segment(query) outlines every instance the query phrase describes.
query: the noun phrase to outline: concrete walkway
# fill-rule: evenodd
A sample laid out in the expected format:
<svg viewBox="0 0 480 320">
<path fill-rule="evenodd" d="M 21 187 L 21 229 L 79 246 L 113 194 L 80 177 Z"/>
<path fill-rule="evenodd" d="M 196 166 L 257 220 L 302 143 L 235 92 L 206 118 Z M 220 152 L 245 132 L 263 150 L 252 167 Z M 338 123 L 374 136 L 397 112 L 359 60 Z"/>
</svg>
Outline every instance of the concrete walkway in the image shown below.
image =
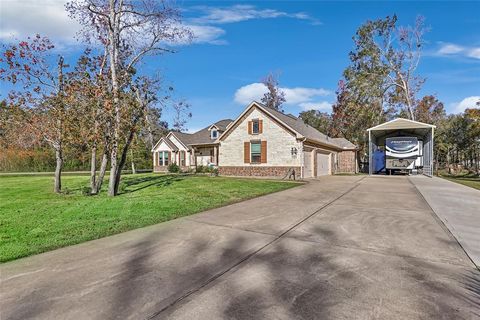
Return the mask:
<svg viewBox="0 0 480 320">
<path fill-rule="evenodd" d="M 315 319 L 475 319 L 480 317 L 480 274 L 450 233 L 443 229 L 428 205 L 406 177 L 325 177 L 303 186 L 165 223 L 15 261 L 1 265 L 0 319 Z"/>
<path fill-rule="evenodd" d="M 476 266 L 480 269 L 480 191 L 469 187 L 436 177 L 432 178 L 428 178 L 423 176 L 417 176 L 409 178 L 430 205 L 435 213 L 448 228 L 459 242 Z"/>
</svg>

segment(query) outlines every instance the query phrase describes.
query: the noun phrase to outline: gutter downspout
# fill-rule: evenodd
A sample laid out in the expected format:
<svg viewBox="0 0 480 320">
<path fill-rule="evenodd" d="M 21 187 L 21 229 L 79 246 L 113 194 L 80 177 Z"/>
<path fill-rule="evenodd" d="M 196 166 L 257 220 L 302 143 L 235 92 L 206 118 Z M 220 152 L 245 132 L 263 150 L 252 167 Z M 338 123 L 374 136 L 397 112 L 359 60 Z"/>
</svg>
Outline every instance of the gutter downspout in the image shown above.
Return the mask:
<svg viewBox="0 0 480 320">
<path fill-rule="evenodd" d="M 306 137 L 304 137 L 303 140 L 301 140 L 302 145 L 300 146 L 302 147 L 301 150 L 301 179 L 304 179 L 304 142 L 306 141 Z"/>
</svg>

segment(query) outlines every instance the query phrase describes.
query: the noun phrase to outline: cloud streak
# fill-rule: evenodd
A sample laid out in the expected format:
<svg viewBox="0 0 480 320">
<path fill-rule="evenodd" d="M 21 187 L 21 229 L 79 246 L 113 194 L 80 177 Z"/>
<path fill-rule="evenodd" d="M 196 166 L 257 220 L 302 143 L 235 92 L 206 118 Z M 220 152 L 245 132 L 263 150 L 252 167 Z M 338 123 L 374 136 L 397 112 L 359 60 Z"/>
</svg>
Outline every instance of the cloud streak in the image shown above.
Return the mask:
<svg viewBox="0 0 480 320">
<path fill-rule="evenodd" d="M 199 24 L 223 24 L 236 23 L 250 20 L 259 19 L 289 18 L 307 21 L 314 25 L 321 25 L 320 21 L 303 12 L 290 13 L 274 9 L 260 9 L 252 5 L 231 5 L 233 6 L 223 7 L 197 6 L 192 8 L 203 13 L 200 17 L 193 18 L 192 21 Z"/>
<path fill-rule="evenodd" d="M 450 57 L 459 56 L 463 56 L 469 58 L 476 59 L 480 59 L 480 47 L 468 46 L 464 46 L 456 44 L 450 43 L 442 43 L 436 52 L 438 56 Z"/>
<path fill-rule="evenodd" d="M 331 107 L 331 104 L 325 101 L 317 101 L 319 97 L 323 97 L 331 95 L 331 91 L 321 88 L 293 87 L 294 88 L 284 87 L 280 90 L 285 91 L 286 105 L 292 105 L 300 107 L 303 110 L 312 110 L 310 109 L 330 111 Z M 260 101 L 263 96 L 267 91 L 267 89 L 263 83 L 252 83 L 239 88 L 234 95 L 234 101 L 239 104 L 245 105 L 255 100 Z"/>
</svg>

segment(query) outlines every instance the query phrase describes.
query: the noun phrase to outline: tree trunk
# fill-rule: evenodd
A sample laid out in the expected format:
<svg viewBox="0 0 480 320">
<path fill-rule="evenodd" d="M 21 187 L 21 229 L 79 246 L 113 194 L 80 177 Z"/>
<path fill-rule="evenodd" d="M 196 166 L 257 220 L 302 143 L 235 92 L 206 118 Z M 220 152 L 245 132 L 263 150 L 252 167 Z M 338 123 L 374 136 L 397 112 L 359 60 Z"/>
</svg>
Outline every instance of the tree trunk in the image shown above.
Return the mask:
<svg viewBox="0 0 480 320">
<path fill-rule="evenodd" d="M 54 178 L 54 192 L 57 193 L 61 193 L 61 176 L 63 164 L 63 157 L 61 144 L 59 144 L 55 147 L 56 165 L 56 166 Z"/>
<path fill-rule="evenodd" d="M 101 190 L 101 189 L 106 172 L 108 161 L 109 156 L 108 154 L 108 150 L 105 150 L 102 157 L 102 160 L 99 173 L 98 178 L 96 182 L 95 188 L 96 189 L 92 190 L 92 194 L 98 194 Z"/>
<path fill-rule="evenodd" d="M 121 171 L 126 163 L 128 151 L 130 145 L 134 137 L 135 130 L 131 130 L 123 148 L 118 167 L 118 170 L 114 180 L 115 180 L 115 194 L 118 194 L 118 190 L 121 177 Z"/>
<path fill-rule="evenodd" d="M 111 196 L 116 196 L 118 191 L 117 174 L 119 180 L 121 171 L 117 162 L 118 150 L 118 143 L 120 135 L 121 113 L 120 115 L 119 85 L 117 73 L 118 60 L 117 50 L 119 45 L 118 38 L 119 27 L 117 23 L 117 15 L 115 5 L 115 1 L 110 0 L 110 21 L 111 25 L 109 31 L 109 49 L 110 69 L 112 81 L 113 105 L 113 117 L 114 121 L 113 134 L 111 144 L 110 158 L 111 166 L 109 182 L 108 195 Z"/>
<path fill-rule="evenodd" d="M 134 150 L 130 149 L 131 153 L 131 160 L 132 174 L 136 174 L 136 169 L 134 161 L 134 158 L 133 151 Z"/>
<path fill-rule="evenodd" d="M 97 149 L 96 142 L 94 142 L 92 147 L 91 154 L 90 173 L 90 194 L 96 194 L 96 157 Z"/>
</svg>

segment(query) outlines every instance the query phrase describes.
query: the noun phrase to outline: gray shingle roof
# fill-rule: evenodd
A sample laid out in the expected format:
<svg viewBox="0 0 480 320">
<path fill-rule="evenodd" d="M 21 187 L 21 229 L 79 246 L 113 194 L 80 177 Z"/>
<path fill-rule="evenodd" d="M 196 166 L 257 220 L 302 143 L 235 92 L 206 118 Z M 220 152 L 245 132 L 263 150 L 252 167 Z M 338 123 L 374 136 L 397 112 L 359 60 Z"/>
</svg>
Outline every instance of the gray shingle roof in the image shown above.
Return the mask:
<svg viewBox="0 0 480 320">
<path fill-rule="evenodd" d="M 291 115 L 287 115 L 281 112 L 271 108 L 265 106 L 257 102 L 260 106 L 283 122 L 297 132 L 308 139 L 312 140 L 329 145 L 337 147 L 344 149 L 351 149 L 356 148 L 354 144 L 343 138 L 332 138 L 322 133 L 316 129 L 308 125 L 302 120 L 298 118 Z"/>
<path fill-rule="evenodd" d="M 224 119 L 219 121 L 218 121 L 211 125 L 200 130 L 194 133 L 188 133 L 174 132 L 173 134 L 183 143 L 188 146 L 192 145 L 203 144 L 214 143 L 216 139 L 211 139 L 210 131 L 208 129 L 213 125 L 217 127 L 220 133 L 226 130 L 226 127 L 234 121 L 230 119 Z"/>
</svg>

